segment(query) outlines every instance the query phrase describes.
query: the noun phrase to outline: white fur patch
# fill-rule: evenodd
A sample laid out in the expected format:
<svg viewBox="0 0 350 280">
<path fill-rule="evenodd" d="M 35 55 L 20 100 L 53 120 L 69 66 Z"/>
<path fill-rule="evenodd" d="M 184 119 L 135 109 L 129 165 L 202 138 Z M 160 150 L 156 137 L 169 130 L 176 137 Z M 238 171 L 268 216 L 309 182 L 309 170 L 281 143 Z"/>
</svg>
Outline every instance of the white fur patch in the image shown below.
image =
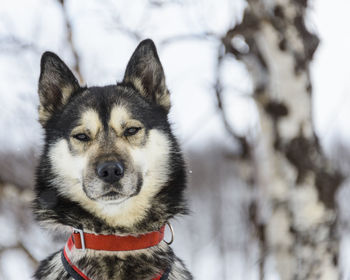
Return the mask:
<svg viewBox="0 0 350 280">
<path fill-rule="evenodd" d="M 85 193 L 82 188 L 83 171 L 87 165 L 87 158 L 83 156 L 78 155 L 74 155 L 70 152 L 67 140 L 63 139 L 55 143 L 50 149 L 49 156 L 53 170 L 57 177 L 59 187 L 59 192 L 63 195 L 72 199 L 79 202 L 82 199 L 87 198 Z"/>
<path fill-rule="evenodd" d="M 144 146 L 140 147 L 129 147 L 130 156 L 133 160 L 134 164 L 141 168 L 143 175 L 143 184 L 139 194 L 124 201 L 119 204 L 108 204 L 91 200 L 86 195 L 82 186 L 82 180 L 84 169 L 87 167 L 88 161 L 87 157 L 72 154 L 69 149 L 67 141 L 64 139 L 60 140 L 51 146 L 49 157 L 60 187 L 59 192 L 63 195 L 81 204 L 86 210 L 103 219 L 112 226 L 131 226 L 142 219 L 151 205 L 150 201 L 168 179 L 169 173 L 169 154 L 171 150 L 171 145 L 166 135 L 157 130 L 150 130 L 148 140 Z"/>
</svg>

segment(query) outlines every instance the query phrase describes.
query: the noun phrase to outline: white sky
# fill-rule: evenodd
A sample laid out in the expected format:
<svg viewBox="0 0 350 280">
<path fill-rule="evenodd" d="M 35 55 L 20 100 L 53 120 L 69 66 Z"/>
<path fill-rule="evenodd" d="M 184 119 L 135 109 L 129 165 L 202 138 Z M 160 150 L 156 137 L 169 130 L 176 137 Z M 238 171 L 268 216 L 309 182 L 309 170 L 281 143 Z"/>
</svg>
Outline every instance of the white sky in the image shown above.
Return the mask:
<svg viewBox="0 0 350 280">
<path fill-rule="evenodd" d="M 347 143 L 350 138 L 350 109 L 350 95 L 350 70 L 349 66 L 350 58 L 350 35 L 349 31 L 350 21 L 349 13 L 350 7 L 350 2 L 346 0 L 335 0 L 333 1 L 317 1 L 313 4 L 314 8 L 310 12 L 310 18 L 319 34 L 321 38 L 321 43 L 315 57 L 312 67 L 312 74 L 314 90 L 314 119 L 316 128 L 322 139 L 326 144 L 335 139 L 339 138 Z"/>
</svg>

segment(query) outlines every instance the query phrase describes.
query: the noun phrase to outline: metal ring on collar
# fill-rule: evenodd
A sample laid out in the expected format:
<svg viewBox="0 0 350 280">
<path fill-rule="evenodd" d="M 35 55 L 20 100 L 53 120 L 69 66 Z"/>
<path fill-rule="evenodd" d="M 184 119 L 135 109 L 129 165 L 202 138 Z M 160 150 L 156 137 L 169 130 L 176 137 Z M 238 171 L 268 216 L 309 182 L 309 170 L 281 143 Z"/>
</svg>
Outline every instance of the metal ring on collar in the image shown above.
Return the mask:
<svg viewBox="0 0 350 280">
<path fill-rule="evenodd" d="M 165 243 L 169 245 L 171 245 L 173 243 L 175 235 L 174 232 L 172 225 L 171 226 L 170 222 L 166 222 L 166 224 L 169 228 L 171 233 L 171 239 L 170 241 L 166 241 L 164 240 Z"/>
</svg>

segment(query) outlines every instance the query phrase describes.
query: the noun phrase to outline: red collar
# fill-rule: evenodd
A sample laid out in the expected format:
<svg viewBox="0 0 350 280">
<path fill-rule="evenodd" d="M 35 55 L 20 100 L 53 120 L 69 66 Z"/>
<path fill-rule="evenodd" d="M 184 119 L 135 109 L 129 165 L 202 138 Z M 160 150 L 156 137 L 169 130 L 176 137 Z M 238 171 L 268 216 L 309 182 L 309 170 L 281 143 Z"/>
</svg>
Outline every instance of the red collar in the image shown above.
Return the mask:
<svg viewBox="0 0 350 280">
<path fill-rule="evenodd" d="M 76 249 L 88 249 L 110 251 L 128 251 L 135 250 L 144 249 L 155 246 L 161 242 L 164 236 L 165 225 L 160 230 L 136 236 L 101 235 L 94 234 L 90 233 L 86 233 L 80 230 L 74 230 L 71 236 Z"/>
<path fill-rule="evenodd" d="M 165 227 L 164 225 L 159 231 L 152 232 L 137 236 L 128 236 L 106 235 L 98 235 L 84 232 L 80 230 L 75 230 L 69 238 L 62 253 L 62 262 L 67 272 L 76 280 L 92 280 L 80 269 L 71 262 L 70 255 L 74 247 L 77 249 L 88 249 L 110 251 L 126 251 L 144 249 L 155 246 L 163 240 Z M 167 274 L 170 272 L 163 271 L 151 280 L 158 280 L 167 279 Z"/>
</svg>

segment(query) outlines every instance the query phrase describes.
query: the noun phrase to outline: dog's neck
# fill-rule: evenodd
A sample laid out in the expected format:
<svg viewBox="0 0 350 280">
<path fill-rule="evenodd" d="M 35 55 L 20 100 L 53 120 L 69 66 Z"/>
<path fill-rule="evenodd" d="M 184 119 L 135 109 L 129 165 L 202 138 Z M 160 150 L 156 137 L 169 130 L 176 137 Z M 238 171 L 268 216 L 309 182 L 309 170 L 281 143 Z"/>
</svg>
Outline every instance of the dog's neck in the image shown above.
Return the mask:
<svg viewBox="0 0 350 280">
<path fill-rule="evenodd" d="M 96 265 L 104 266 L 108 266 L 108 263 L 112 263 L 122 267 L 127 266 L 125 261 L 137 264 L 138 268 L 145 266 L 145 269 L 152 268 L 149 279 L 160 279 L 156 277 L 160 273 L 166 271 L 167 267 L 167 263 L 161 260 L 166 256 L 167 259 L 174 257 L 172 251 L 164 239 L 165 224 L 159 229 L 141 234 L 132 233 L 131 235 L 126 233 L 119 235 L 112 234 L 108 235 L 102 234 L 96 234 L 90 231 L 73 230 L 73 233 L 68 240 L 64 248 L 66 251 L 70 246 L 69 253 L 70 257 L 73 264 L 84 263 L 85 260 L 94 260 Z M 83 264 L 80 268 L 88 274 L 93 274 L 93 271 L 89 269 L 90 262 L 86 262 L 87 268 Z M 133 270 L 121 269 L 120 273 L 124 273 L 129 280 L 129 275 Z M 99 275 L 97 279 L 110 279 L 108 275 Z M 158 225 L 161 221 L 157 221 L 150 228 Z M 145 259 L 154 264 L 152 265 L 144 262 Z M 91 277 L 92 280 L 97 277 Z M 169 223 L 169 228 L 172 229 Z M 105 274 L 105 271 L 100 272 Z M 147 228 L 143 228 L 143 231 Z"/>
<path fill-rule="evenodd" d="M 87 246 L 87 249 L 83 250 L 80 242 L 71 242 L 71 247 L 69 251 L 69 257 L 71 264 L 87 275 L 89 279 L 136 279 L 140 276 L 136 273 L 141 270 L 143 275 L 149 277 L 146 279 L 157 279 L 156 276 L 165 271 L 166 271 L 169 266 L 169 260 L 173 260 L 174 255 L 171 249 L 165 241 L 163 241 L 163 235 L 158 236 L 158 242 L 154 242 L 151 247 L 141 248 L 146 246 L 142 245 L 138 248 L 136 247 L 130 248 L 133 250 L 100 250 L 92 249 Z M 110 231 L 105 223 L 98 231 L 106 232 Z M 95 219 L 93 225 L 88 227 L 96 229 L 98 224 Z M 125 232 L 122 236 L 122 238 L 126 238 L 130 237 L 129 233 Z M 68 247 L 69 239 L 65 246 L 65 251 Z M 113 231 L 122 231 L 122 229 L 113 229 Z M 102 269 L 104 267 L 110 267 L 110 270 Z M 154 233 L 154 231 L 150 231 L 148 234 Z M 135 237 L 134 232 L 131 237 Z M 155 226 L 159 221 L 152 225 Z M 96 236 L 98 237 L 103 235 L 100 234 Z M 161 230 L 165 230 L 163 226 Z M 79 236 L 81 233 L 77 232 Z M 86 226 L 88 225 L 84 222 Z"/>
<path fill-rule="evenodd" d="M 138 235 L 158 230 L 177 213 L 171 213 L 166 206 L 162 204 L 157 200 L 154 201 L 155 206 L 151 206 L 147 213 L 142 220 L 135 223 L 127 227 L 125 226 L 112 225 L 102 218 L 92 214 L 79 204 L 68 199 L 60 197 L 53 206 L 48 207 L 44 204 L 39 204 L 40 208 L 35 209 L 37 218 L 42 226 L 55 231 L 64 230 L 65 232 L 70 231 L 74 228 L 83 230 L 85 232 L 99 234 L 131 235 Z M 177 211 L 182 214 L 185 212 L 185 208 L 179 212 L 180 206 Z"/>
<path fill-rule="evenodd" d="M 65 259 L 69 261 L 69 266 L 65 268 L 71 274 L 73 267 L 76 272 L 77 270 L 85 275 L 90 279 L 132 279 L 138 279 L 139 276 L 137 271 L 143 271 L 142 274 L 147 279 L 160 279 L 155 277 L 165 272 L 169 267 L 169 259 L 171 263 L 174 258 L 173 252 L 165 242 L 160 242 L 159 244 L 145 249 L 126 251 L 106 251 L 86 249 L 87 250 L 78 249 L 73 246 L 68 251 L 68 243 L 67 243 L 63 252 L 62 253 Z M 108 267 L 108 270 L 102 269 Z"/>
</svg>

